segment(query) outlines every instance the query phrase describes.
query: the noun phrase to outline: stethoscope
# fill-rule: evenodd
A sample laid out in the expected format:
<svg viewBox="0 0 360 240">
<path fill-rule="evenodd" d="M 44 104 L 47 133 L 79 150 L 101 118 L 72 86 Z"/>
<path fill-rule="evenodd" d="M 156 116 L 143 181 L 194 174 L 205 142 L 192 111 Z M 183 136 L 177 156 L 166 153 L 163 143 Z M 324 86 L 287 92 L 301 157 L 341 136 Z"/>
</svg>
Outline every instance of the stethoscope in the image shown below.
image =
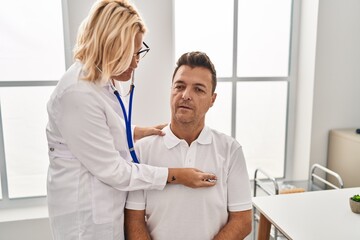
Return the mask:
<svg viewBox="0 0 360 240">
<path fill-rule="evenodd" d="M 125 97 L 129 95 L 131 95 L 129 97 L 128 114 L 127 112 L 123 102 L 119 93 L 114 84 L 112 78 L 110 81 L 110 85 L 121 107 L 123 114 L 125 123 L 127 139 L 128 147 L 132 158 L 134 163 L 139 163 L 139 161 L 136 155 L 132 138 L 131 124 L 132 108 L 132 104 L 134 89 L 135 87 L 134 82 L 134 78 L 135 72 L 133 72 L 132 77 L 132 79 L 129 92 L 125 95 Z"/>
</svg>

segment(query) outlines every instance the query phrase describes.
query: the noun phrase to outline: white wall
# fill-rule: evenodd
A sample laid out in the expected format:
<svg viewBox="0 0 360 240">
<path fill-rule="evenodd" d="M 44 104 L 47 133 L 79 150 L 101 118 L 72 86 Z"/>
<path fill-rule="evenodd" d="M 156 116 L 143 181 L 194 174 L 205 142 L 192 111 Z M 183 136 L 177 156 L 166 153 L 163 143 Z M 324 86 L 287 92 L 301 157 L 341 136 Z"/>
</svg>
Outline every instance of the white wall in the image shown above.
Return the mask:
<svg viewBox="0 0 360 240">
<path fill-rule="evenodd" d="M 306 179 L 309 167 L 311 131 L 312 119 L 313 90 L 315 70 L 315 58 L 317 29 L 318 7 L 318 0 L 303 0 L 301 4 L 301 8 L 299 42 L 299 50 L 297 89 L 296 97 L 297 97 L 295 113 L 296 119 L 295 123 L 294 146 L 294 154 L 293 161 L 287 169 L 287 176 L 293 179 Z"/>
<path fill-rule="evenodd" d="M 321 0 L 319 9 L 318 36 L 316 52 L 316 62 L 313 113 L 310 164 L 317 162 L 326 165 L 327 155 L 328 134 L 330 129 L 339 128 L 351 128 L 360 127 L 360 20 L 360 1 L 356 0 Z"/>
<path fill-rule="evenodd" d="M 359 92 L 360 88 L 360 1 L 356 0 L 304 0 L 302 9 L 300 51 L 297 108 L 297 119 L 295 141 L 293 176 L 297 178 L 307 178 L 308 167 L 314 163 L 326 165 L 327 157 L 328 134 L 330 129 L 339 128 L 351 128 L 360 127 L 360 96 Z"/>
<path fill-rule="evenodd" d="M 72 64 L 73 60 L 73 56 L 72 52 L 76 39 L 78 27 L 82 21 L 87 15 L 91 7 L 95 0 L 84 0 L 80 1 L 62 0 L 64 25 L 65 44 L 66 64 L 67 68 Z"/>
<path fill-rule="evenodd" d="M 169 122 L 170 118 L 170 106 L 169 102 L 172 73 L 175 65 L 174 61 L 173 40 L 173 35 L 172 30 L 173 26 L 172 13 L 172 1 L 166 0 L 153 0 L 149 1 L 137 0 L 133 0 L 143 17 L 148 28 L 148 31 L 144 39 L 151 49 L 144 59 L 141 60 L 140 65 L 136 71 L 135 79 L 134 108 L 134 115 L 133 120 L 134 124 L 146 126 Z"/>
</svg>

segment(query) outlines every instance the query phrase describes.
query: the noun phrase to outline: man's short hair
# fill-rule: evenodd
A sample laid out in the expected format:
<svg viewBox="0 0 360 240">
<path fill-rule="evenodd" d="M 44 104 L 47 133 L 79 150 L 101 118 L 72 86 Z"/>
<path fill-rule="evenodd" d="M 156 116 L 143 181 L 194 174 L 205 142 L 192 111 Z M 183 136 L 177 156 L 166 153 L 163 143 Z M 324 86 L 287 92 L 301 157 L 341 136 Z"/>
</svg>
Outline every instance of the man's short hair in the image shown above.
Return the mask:
<svg viewBox="0 0 360 240">
<path fill-rule="evenodd" d="M 202 67 L 207 69 L 211 72 L 212 78 L 212 93 L 214 93 L 216 88 L 217 82 L 216 71 L 214 66 L 212 62 L 206 53 L 198 51 L 194 51 L 192 52 L 188 52 L 183 54 L 178 60 L 176 64 L 176 67 L 174 71 L 172 79 L 174 79 L 175 75 L 180 67 L 184 65 L 188 66 L 192 68 L 197 67 Z"/>
</svg>

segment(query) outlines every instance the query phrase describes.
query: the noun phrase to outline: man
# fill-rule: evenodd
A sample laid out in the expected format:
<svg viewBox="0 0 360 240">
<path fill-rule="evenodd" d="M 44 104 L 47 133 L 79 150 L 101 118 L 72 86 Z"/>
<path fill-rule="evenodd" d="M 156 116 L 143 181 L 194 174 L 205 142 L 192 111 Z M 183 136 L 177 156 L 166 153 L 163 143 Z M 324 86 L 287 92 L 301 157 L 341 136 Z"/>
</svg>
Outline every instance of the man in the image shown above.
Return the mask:
<svg viewBox="0 0 360 240">
<path fill-rule="evenodd" d="M 142 139 L 136 144 L 136 150 L 141 162 L 155 166 L 172 167 L 195 167 L 204 171 L 214 173 L 217 177 L 217 185 L 211 188 L 196 190 L 179 185 L 169 185 L 162 191 L 150 190 L 130 192 L 127 200 L 125 214 L 125 224 L 127 239 L 149 239 L 160 240 L 177 239 L 181 240 L 238 239 L 244 239 L 251 231 L 252 209 L 250 185 L 242 149 L 238 142 L 232 138 L 209 128 L 205 124 L 205 114 L 214 103 L 216 98 L 216 72 L 212 63 L 205 53 L 197 52 L 190 52 L 181 56 L 174 71 L 171 96 L 171 124 L 164 129 L 165 137 L 154 136 Z"/>
</svg>

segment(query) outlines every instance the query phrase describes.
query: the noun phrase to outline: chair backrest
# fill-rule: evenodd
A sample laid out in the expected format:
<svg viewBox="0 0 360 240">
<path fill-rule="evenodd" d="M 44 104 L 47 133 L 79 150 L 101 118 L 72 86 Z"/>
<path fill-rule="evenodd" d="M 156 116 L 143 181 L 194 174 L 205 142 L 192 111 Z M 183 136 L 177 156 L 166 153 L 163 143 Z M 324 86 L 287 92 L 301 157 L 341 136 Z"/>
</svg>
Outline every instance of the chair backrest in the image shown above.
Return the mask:
<svg viewBox="0 0 360 240">
<path fill-rule="evenodd" d="M 253 188 L 254 193 L 253 196 L 256 197 L 257 195 L 257 187 L 261 188 L 266 194 L 271 195 L 275 195 L 279 194 L 279 186 L 277 180 L 261 168 L 257 168 L 255 171 L 254 176 L 254 190 Z M 259 175 L 260 172 L 260 177 Z M 270 187 L 269 185 L 270 183 Z"/>
<path fill-rule="evenodd" d="M 338 189 L 343 188 L 344 184 L 342 179 L 339 174 L 323 166 L 318 164 L 313 164 L 310 170 L 309 179 L 309 189 L 311 190 L 322 189 L 329 189 L 327 188 Z M 334 180 L 335 179 L 336 183 L 334 184 L 330 182 L 327 180 L 327 176 L 332 176 Z"/>
</svg>

